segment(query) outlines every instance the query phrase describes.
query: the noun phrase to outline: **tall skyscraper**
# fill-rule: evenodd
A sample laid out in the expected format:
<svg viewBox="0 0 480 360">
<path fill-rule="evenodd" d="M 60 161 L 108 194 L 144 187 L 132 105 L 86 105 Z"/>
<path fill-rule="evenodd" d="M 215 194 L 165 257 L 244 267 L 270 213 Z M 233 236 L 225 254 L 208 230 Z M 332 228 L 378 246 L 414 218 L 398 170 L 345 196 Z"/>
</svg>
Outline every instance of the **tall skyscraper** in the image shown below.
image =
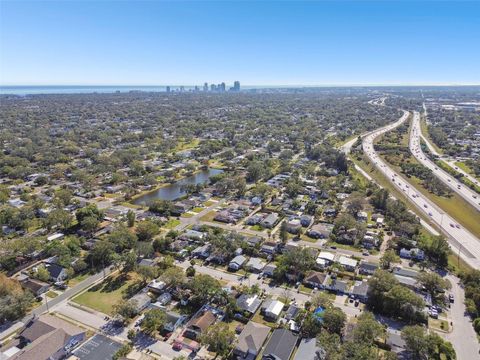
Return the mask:
<svg viewBox="0 0 480 360">
<path fill-rule="evenodd" d="M 218 85 L 219 89 L 219 91 L 224 92 L 225 92 L 226 88 L 226 86 L 224 82 L 222 82 L 222 83 Z"/>
<path fill-rule="evenodd" d="M 170 86 L 166 86 L 166 92 L 169 93 L 170 93 L 171 89 Z"/>
<path fill-rule="evenodd" d="M 216 91 L 217 89 L 216 85 L 215 84 L 211 84 L 210 87 L 211 91 Z"/>
<path fill-rule="evenodd" d="M 235 81 L 234 83 L 233 90 L 238 92 L 239 90 L 240 92 L 240 83 L 239 81 Z"/>
<path fill-rule="evenodd" d="M 208 92 L 208 84 L 209 83 L 205 82 L 203 87 L 203 91 L 206 92 Z"/>
</svg>

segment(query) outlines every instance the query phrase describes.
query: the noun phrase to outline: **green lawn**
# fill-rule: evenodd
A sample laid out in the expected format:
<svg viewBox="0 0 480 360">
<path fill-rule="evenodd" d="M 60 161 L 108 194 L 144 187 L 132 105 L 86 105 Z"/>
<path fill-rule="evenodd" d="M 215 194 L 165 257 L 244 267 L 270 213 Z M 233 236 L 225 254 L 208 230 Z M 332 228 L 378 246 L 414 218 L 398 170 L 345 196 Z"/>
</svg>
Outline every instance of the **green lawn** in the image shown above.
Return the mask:
<svg viewBox="0 0 480 360">
<path fill-rule="evenodd" d="M 478 211 L 469 203 L 454 192 L 451 197 L 442 197 L 431 193 L 421 185 L 421 180 L 413 177 L 407 180 L 415 186 L 416 190 L 420 192 L 428 198 L 452 217 L 462 226 L 477 236 L 480 234 L 480 225 Z"/>
<path fill-rule="evenodd" d="M 171 219 L 169 219 L 168 222 L 163 225 L 163 227 L 170 230 L 174 228 L 180 224 L 181 222 L 180 220 L 173 218 Z"/>
<path fill-rule="evenodd" d="M 428 327 L 432 329 L 441 331 L 448 332 L 449 330 L 449 326 L 448 321 L 441 319 L 434 319 L 429 317 L 428 322 Z"/>
<path fill-rule="evenodd" d="M 216 212 L 215 211 L 211 211 L 201 217 L 200 220 L 203 221 L 212 222 L 215 220 L 213 220 L 216 214 Z"/>
<path fill-rule="evenodd" d="M 217 201 L 209 200 L 204 203 L 205 207 L 209 207 L 217 203 Z"/>
<path fill-rule="evenodd" d="M 195 216 L 194 214 L 186 212 L 187 213 L 184 213 L 180 216 L 183 218 L 189 218 Z"/>
<path fill-rule="evenodd" d="M 308 236 L 309 235 L 302 234 L 300 237 L 301 240 L 306 241 L 311 243 L 315 243 L 319 240 L 317 239 L 315 239 Z"/>
<path fill-rule="evenodd" d="M 257 224 L 256 225 L 250 226 L 250 229 L 255 231 L 259 231 L 260 232 L 264 230 L 264 229 L 261 225 Z"/>
<path fill-rule="evenodd" d="M 48 291 L 46 294 L 46 296 L 50 298 L 54 298 L 58 296 L 58 294 L 52 291 Z"/>
<path fill-rule="evenodd" d="M 72 299 L 74 302 L 87 307 L 107 314 L 112 315 L 113 307 L 118 302 L 129 298 L 135 294 L 139 289 L 141 283 L 137 276 L 133 273 L 124 276 L 116 275 L 109 277 L 104 281 L 96 285 Z"/>
<path fill-rule="evenodd" d="M 455 166 L 456 165 L 465 172 L 478 179 L 480 178 L 476 176 L 471 168 L 470 168 L 463 162 L 455 162 Z"/>
<path fill-rule="evenodd" d="M 257 323 L 265 325 L 269 327 L 273 328 L 277 325 L 276 324 L 275 322 L 271 322 L 267 320 L 263 317 L 260 312 L 260 309 L 258 309 L 258 310 L 254 315 L 251 320 Z"/>
<path fill-rule="evenodd" d="M 199 213 L 205 209 L 202 207 L 196 207 L 192 209 L 193 212 L 198 213 Z"/>
<path fill-rule="evenodd" d="M 74 277 L 68 280 L 68 285 L 70 286 L 74 286 L 81 282 L 90 276 L 91 274 L 87 272 L 76 275 L 75 277 Z"/>
</svg>

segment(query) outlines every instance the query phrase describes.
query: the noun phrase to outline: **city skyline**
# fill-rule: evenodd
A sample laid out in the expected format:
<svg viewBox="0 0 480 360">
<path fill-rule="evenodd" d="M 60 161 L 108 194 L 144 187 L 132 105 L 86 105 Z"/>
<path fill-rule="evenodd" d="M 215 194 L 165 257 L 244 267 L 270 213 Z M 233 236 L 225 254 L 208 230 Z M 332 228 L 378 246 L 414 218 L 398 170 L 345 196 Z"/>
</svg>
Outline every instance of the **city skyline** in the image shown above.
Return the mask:
<svg viewBox="0 0 480 360">
<path fill-rule="evenodd" d="M 245 86 L 340 86 L 393 85 L 471 85 L 480 83 L 480 76 L 477 70 L 480 54 L 474 43 L 480 36 L 480 29 L 475 15 L 480 11 L 480 4 L 475 2 L 394 1 L 384 2 L 284 2 L 278 3 L 220 2 L 27 2 L 0 1 L 0 85 L 100 85 L 175 86 L 202 85 L 206 78 L 231 84 L 239 78 Z"/>
</svg>

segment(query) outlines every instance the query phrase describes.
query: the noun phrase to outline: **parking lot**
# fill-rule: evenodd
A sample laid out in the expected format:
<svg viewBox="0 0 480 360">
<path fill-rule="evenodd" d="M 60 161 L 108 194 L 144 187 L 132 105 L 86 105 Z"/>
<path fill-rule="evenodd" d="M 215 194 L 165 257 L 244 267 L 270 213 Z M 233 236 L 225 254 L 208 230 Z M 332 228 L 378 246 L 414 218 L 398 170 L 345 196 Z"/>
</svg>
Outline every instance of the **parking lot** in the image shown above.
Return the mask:
<svg viewBox="0 0 480 360">
<path fill-rule="evenodd" d="M 83 360 L 110 360 L 122 345 L 119 343 L 114 341 L 109 338 L 102 335 L 97 334 L 89 340 L 78 349 L 74 351 L 74 355 Z"/>
</svg>

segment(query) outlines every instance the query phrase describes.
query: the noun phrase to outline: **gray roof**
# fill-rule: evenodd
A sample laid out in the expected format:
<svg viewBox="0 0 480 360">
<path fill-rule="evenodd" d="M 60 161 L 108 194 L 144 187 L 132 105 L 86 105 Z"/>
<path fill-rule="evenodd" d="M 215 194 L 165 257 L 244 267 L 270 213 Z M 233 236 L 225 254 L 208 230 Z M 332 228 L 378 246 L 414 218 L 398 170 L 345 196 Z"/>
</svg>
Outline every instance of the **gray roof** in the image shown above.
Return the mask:
<svg viewBox="0 0 480 360">
<path fill-rule="evenodd" d="M 288 360 L 293 352 L 295 346 L 298 339 L 298 336 L 294 334 L 290 331 L 285 329 L 276 329 L 269 340 L 263 353 L 263 359 Z"/>
<path fill-rule="evenodd" d="M 253 314 L 257 311 L 261 303 L 261 299 L 256 295 L 242 294 L 237 300 L 236 305 L 242 310 L 247 311 Z"/>
<path fill-rule="evenodd" d="M 245 327 L 239 337 L 235 352 L 240 352 L 245 354 L 249 352 L 252 353 L 258 354 L 270 331 L 270 327 L 250 321 Z"/>
<path fill-rule="evenodd" d="M 417 278 L 418 274 L 418 271 L 412 270 L 414 269 L 399 268 L 398 267 L 393 270 L 393 274 L 396 275 L 413 278 Z"/>
<path fill-rule="evenodd" d="M 293 359 L 294 360 L 315 360 L 323 358 L 322 356 L 316 356 L 317 352 L 321 354 L 325 354 L 325 350 L 317 346 L 316 342 L 316 338 L 303 338 L 300 343 L 298 348 Z"/>
</svg>

